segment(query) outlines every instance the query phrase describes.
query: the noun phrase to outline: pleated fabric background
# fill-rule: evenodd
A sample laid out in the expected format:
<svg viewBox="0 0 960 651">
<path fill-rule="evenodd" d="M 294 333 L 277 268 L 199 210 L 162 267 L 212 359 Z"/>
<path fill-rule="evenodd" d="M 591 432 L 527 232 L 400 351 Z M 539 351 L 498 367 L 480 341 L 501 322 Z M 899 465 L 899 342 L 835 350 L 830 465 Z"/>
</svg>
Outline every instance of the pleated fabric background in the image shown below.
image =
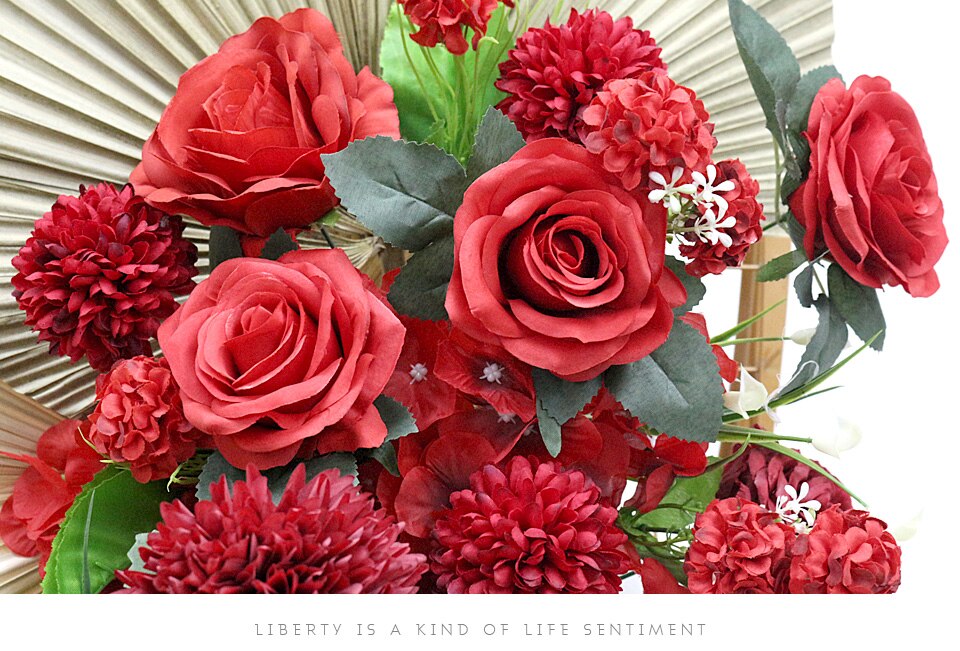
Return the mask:
<svg viewBox="0 0 960 651">
<path fill-rule="evenodd" d="M 32 454 L 37 436 L 61 414 L 74 415 L 87 409 L 93 402 L 95 374 L 87 364 L 48 355 L 46 344 L 39 344 L 12 297 L 12 260 L 31 232 L 34 220 L 48 210 L 59 194 L 75 193 L 80 185 L 104 180 L 122 185 L 139 160 L 142 143 L 149 136 L 184 71 L 217 48 L 227 37 L 246 30 L 259 16 L 280 16 L 301 6 L 313 6 L 329 16 L 340 34 L 348 57 L 358 69 L 367 64 L 377 72 L 383 21 L 393 0 L 0 0 L 0 450 Z M 765 205 L 772 205 L 773 145 L 736 49 L 730 26 L 726 0 L 565 0 L 541 2 L 530 24 L 541 24 L 547 10 L 565 17 L 567 7 L 601 7 L 616 16 L 629 15 L 659 41 L 672 78 L 696 91 L 716 124 L 717 158 L 740 157 L 763 186 Z M 831 0 L 754 0 L 749 2 L 781 31 L 800 59 L 804 70 L 829 63 L 833 33 Z M 355 222 L 345 222 L 333 231 L 333 238 L 360 268 L 375 264 L 383 243 Z M 15 557 L 0 544 L 0 592 L 36 591 L 36 563 Z M 0 502 L 5 500 L 24 465 L 0 459 Z M 207 228 L 191 222 L 186 233 L 200 250 L 201 278 L 207 266 Z M 318 232 L 300 237 L 306 247 L 324 246 Z M 520 7 L 535 5 L 537 0 L 518 0 Z"/>
</svg>

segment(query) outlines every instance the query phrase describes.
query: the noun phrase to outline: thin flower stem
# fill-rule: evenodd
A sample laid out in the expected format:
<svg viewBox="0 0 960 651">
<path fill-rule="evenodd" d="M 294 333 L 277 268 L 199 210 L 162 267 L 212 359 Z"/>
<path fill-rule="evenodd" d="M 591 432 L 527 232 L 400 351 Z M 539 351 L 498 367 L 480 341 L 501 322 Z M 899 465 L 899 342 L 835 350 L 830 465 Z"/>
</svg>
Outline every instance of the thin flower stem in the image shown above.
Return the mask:
<svg viewBox="0 0 960 651">
<path fill-rule="evenodd" d="M 752 337 L 754 338 L 731 339 L 716 345 L 727 346 L 752 343 L 771 342 L 780 342 L 789 340 L 789 337 Z"/>
<path fill-rule="evenodd" d="M 398 25 L 401 35 L 401 41 L 407 61 L 420 87 L 422 95 L 435 122 L 439 122 L 439 116 L 431 100 L 431 93 L 428 92 L 424 81 L 412 59 L 409 50 L 407 42 L 407 34 L 404 28 L 404 23 L 405 17 L 401 14 L 398 20 Z"/>
</svg>

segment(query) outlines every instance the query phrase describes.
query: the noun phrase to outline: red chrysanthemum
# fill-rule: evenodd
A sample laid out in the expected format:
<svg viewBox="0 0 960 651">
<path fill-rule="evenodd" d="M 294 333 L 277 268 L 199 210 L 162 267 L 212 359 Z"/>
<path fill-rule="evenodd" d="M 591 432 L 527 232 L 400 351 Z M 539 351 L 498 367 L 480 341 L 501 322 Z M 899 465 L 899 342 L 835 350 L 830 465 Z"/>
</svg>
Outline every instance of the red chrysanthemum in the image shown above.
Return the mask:
<svg viewBox="0 0 960 651">
<path fill-rule="evenodd" d="M 893 536 L 887 531 L 885 523 L 863 511 L 842 509 L 835 505 L 817 515 L 815 524 L 810 532 L 799 536 L 793 548 L 790 569 L 789 588 L 791 593 L 838 593 L 849 594 L 894 593 L 900 585 L 901 567 L 901 550 Z"/>
<path fill-rule="evenodd" d="M 51 546 L 66 513 L 84 484 L 92 480 L 95 474 L 103 468 L 100 458 L 81 438 L 80 429 L 84 424 L 77 420 L 65 420 L 45 431 L 37 441 L 37 457 L 0 452 L 0 455 L 29 464 L 14 485 L 13 491 L 0 510 L 0 538 L 7 547 L 16 554 L 25 557 L 40 556 L 40 575 L 44 575 L 45 564 L 51 553 Z"/>
<path fill-rule="evenodd" d="M 632 79 L 618 79 L 608 82 L 583 112 L 579 134 L 583 143 L 590 152 L 600 156 L 605 169 L 618 176 L 628 190 L 648 185 L 648 173 L 655 171 L 670 179 L 674 167 L 692 170 L 705 170 L 717 141 L 705 107 L 692 90 L 678 84 L 664 74 L 651 71 Z"/>
<path fill-rule="evenodd" d="M 74 362 L 86 355 L 92 367 L 106 372 L 116 360 L 151 353 L 149 340 L 154 337 L 161 321 L 178 307 L 173 296 L 192 290 L 197 252 L 193 244 L 184 239 L 181 219 L 146 205 L 128 185 L 119 190 L 107 183 L 88 187 L 80 186 L 80 197 L 61 195 L 50 211 L 36 222 L 33 233 L 12 263 L 19 273 L 12 280 L 18 305 L 27 313 L 26 323 L 39 333 L 40 341 L 49 341 L 51 353 L 69 356 Z"/>
<path fill-rule="evenodd" d="M 581 111 L 593 100 L 596 93 L 610 80 L 633 78 L 652 70 L 665 73 L 666 69 L 660 57 L 661 50 L 647 31 L 633 28 L 632 18 L 626 17 L 616 20 L 606 11 L 592 10 L 582 14 L 573 9 L 567 24 L 554 26 L 547 22 L 543 28 L 533 28 L 522 35 L 506 61 L 500 64 L 501 77 L 496 83 L 496 87 L 509 95 L 496 106 L 510 117 L 527 141 L 550 137 L 561 137 L 580 143 Z"/>
<path fill-rule="evenodd" d="M 225 477 L 211 486 L 211 499 L 199 501 L 192 511 L 178 501 L 160 505 L 163 519 L 140 552 L 145 565 L 144 571 L 123 571 L 116 574 L 128 587 L 127 592 L 145 593 L 416 593 L 418 579 L 427 570 L 424 555 L 410 553 L 408 545 L 396 541 L 402 528 L 381 510 L 375 509 L 372 497 L 356 489 L 350 476 L 340 476 L 336 470 L 326 470 L 307 482 L 302 464 L 293 473 L 278 504 L 274 504 L 266 479 L 250 465 L 246 481 L 237 481 L 229 491 Z"/>
<path fill-rule="evenodd" d="M 797 536 L 793 528 L 779 521 L 778 515 L 754 503 L 736 498 L 712 501 L 703 513 L 697 516 L 693 531 L 693 540 L 687 552 L 684 568 L 688 578 L 688 587 L 692 593 L 730 594 L 735 593 L 783 593 L 789 574 L 789 550 Z"/>
<path fill-rule="evenodd" d="M 762 237 L 763 206 L 756 200 L 760 190 L 759 183 L 750 176 L 745 167 L 737 158 L 716 163 L 716 180 L 711 180 L 711 184 L 715 186 L 728 181 L 734 182 L 734 189 L 720 193 L 727 204 L 727 209 L 719 223 L 723 223 L 732 217 L 735 221 L 731 225 L 717 229 L 722 235 L 717 242 L 706 241 L 691 236 L 690 242 L 680 246 L 680 253 L 691 261 L 686 267 L 687 272 L 699 277 L 709 274 L 719 274 L 729 267 L 740 267 L 750 246 Z M 695 219 L 688 222 L 688 227 L 693 225 Z"/>
<path fill-rule="evenodd" d="M 488 464 L 469 478 L 472 489 L 451 494 L 451 507 L 438 519 L 434 533 L 438 546 L 431 559 L 431 570 L 438 575 L 438 586 L 450 593 L 617 593 L 621 587 L 620 575 L 630 569 L 629 558 L 620 548 L 627 540 L 626 535 L 614 525 L 618 511 L 600 498 L 600 491 L 582 472 L 560 470 L 551 462 L 538 462 L 535 458 L 513 457 L 503 470 Z"/>
<path fill-rule="evenodd" d="M 197 440 L 201 435 L 185 418 L 179 391 L 165 358 L 141 356 L 119 362 L 107 373 L 98 378 L 97 395 L 99 402 L 90 418 L 89 440 L 100 453 L 119 463 L 128 463 L 134 479 L 143 483 L 170 477 L 178 465 L 192 457 L 196 450 Z"/>
<path fill-rule="evenodd" d="M 808 483 L 809 491 L 804 499 L 819 501 L 823 510 L 835 504 L 846 510 L 852 507 L 850 495 L 822 474 L 784 454 L 758 446 L 750 446 L 748 450 L 726 465 L 717 494 L 718 498 L 738 497 L 757 503 L 771 511 L 776 509 L 777 498 L 788 495 L 784 490 L 788 485 L 798 490 L 803 483 Z"/>
<path fill-rule="evenodd" d="M 475 50 L 482 37 L 486 34 L 487 26 L 500 0 L 398 0 L 410 21 L 420 29 L 410 36 L 415 42 L 424 47 L 433 47 L 442 41 L 451 54 L 462 55 L 467 51 L 468 45 L 464 33 L 465 27 L 473 30 L 472 45 Z M 514 0 L 501 0 L 508 7 L 514 7 Z"/>
</svg>

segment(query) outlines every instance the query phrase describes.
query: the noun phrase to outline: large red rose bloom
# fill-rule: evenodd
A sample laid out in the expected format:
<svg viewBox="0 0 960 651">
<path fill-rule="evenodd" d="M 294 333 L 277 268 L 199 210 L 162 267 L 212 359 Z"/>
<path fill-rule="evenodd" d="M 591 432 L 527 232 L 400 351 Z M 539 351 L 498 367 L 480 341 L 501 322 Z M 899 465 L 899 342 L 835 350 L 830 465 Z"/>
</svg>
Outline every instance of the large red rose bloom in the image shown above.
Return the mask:
<svg viewBox="0 0 960 651">
<path fill-rule="evenodd" d="M 455 261 L 445 305 L 453 325 L 477 340 L 498 344 L 521 361 L 573 381 L 593 378 L 613 365 L 635 362 L 665 342 L 673 322 L 672 308 L 685 301 L 685 291 L 674 275 L 664 268 L 665 208 L 631 196 L 603 169 L 598 159 L 581 147 L 553 137 L 527 145 L 505 163 L 487 172 L 469 187 L 454 220 Z"/>
<path fill-rule="evenodd" d="M 451 506 L 437 521 L 434 536 L 439 546 L 432 556 L 431 571 L 438 575 L 438 587 L 452 593 L 618 593 L 620 588 L 620 575 L 630 569 L 629 558 L 619 548 L 627 542 L 626 535 L 614 525 L 617 509 L 600 501 L 600 491 L 581 471 L 561 471 L 551 462 L 540 463 L 535 458 L 513 457 L 503 471 L 489 464 L 470 477 L 471 488 L 450 495 Z"/>
<path fill-rule="evenodd" d="M 790 592 L 797 593 L 875 594 L 896 592 L 900 584 L 901 550 L 893 537 L 886 529 L 885 523 L 863 511 L 842 509 L 836 505 L 818 514 L 813 530 L 807 534 L 799 536 L 793 548 L 793 556 L 790 568 Z"/>
<path fill-rule="evenodd" d="M 150 342 L 162 320 L 177 308 L 175 296 L 192 290 L 197 252 L 193 244 L 184 239 L 181 219 L 147 206 L 129 185 L 118 190 L 109 183 L 80 188 L 80 197 L 60 196 L 50 211 L 37 220 L 33 233 L 11 263 L 18 272 L 13 278 L 14 296 L 27 315 L 26 323 L 39 333 L 40 340 L 50 342 L 50 351 L 76 361 L 86 355 L 92 368 L 106 372 L 117 360 L 151 353 Z"/>
<path fill-rule="evenodd" d="M 296 468 L 278 503 L 274 504 L 266 479 L 251 468 L 245 481 L 235 482 L 230 490 L 224 478 L 211 486 L 211 499 L 198 502 L 192 511 L 178 501 L 161 505 L 162 520 L 140 551 L 145 571 L 125 571 L 116 573 L 132 593 L 382 593 L 407 594 L 417 592 L 417 582 L 426 569 L 423 555 L 410 553 L 408 545 L 396 541 L 402 528 L 381 510 L 375 509 L 372 497 L 356 489 L 350 476 L 340 476 L 336 470 L 324 471 L 306 483 L 303 465 Z"/>
<path fill-rule="evenodd" d="M 339 151 L 352 140 L 378 135 L 399 138 L 399 122 L 391 88 L 365 68 L 355 73 L 329 20 L 315 9 L 300 9 L 277 19 L 266 17 L 257 20 L 247 32 L 227 39 L 218 50 L 182 75 L 177 91 L 143 149 L 143 159 L 130 178 L 150 204 L 171 212 L 190 215 L 205 225 L 228 225 L 258 243 L 280 228 L 303 228 L 323 216 L 338 203 L 327 177 L 319 155 Z"/>
<path fill-rule="evenodd" d="M 790 197 L 791 210 L 805 230 L 804 247 L 810 260 L 826 250 L 853 280 L 870 287 L 902 285 L 911 296 L 930 296 L 940 287 L 934 267 L 948 243 L 943 221 L 943 207 L 931 161 L 916 115 L 905 99 L 893 91 L 885 78 L 860 76 L 846 89 L 842 81 L 834 78 L 825 84 L 814 99 L 805 135 L 811 146 L 809 177 Z"/>
<path fill-rule="evenodd" d="M 241 468 L 250 462 L 262 469 L 287 464 L 299 453 L 304 456 L 380 446 L 387 430 L 372 401 L 381 394 L 396 365 L 404 341 L 404 328 L 374 285 L 351 265 L 341 249 L 290 252 L 275 261 L 240 257 L 221 263 L 160 328 L 159 341 L 181 392 L 185 415 L 199 430 L 211 435 L 216 446 L 230 462 Z"/>
<path fill-rule="evenodd" d="M 562 137 L 578 143 L 582 111 L 609 80 L 634 78 L 650 70 L 665 72 L 665 67 L 660 58 L 660 49 L 647 31 L 634 29 L 632 19 L 627 16 L 616 21 L 607 11 L 591 10 L 581 14 L 572 9 L 570 17 L 565 25 L 552 25 L 548 22 L 543 28 L 533 28 L 519 37 L 507 60 L 500 64 L 501 79 L 496 82 L 496 87 L 509 95 L 496 106 L 510 117 L 527 141 L 550 137 Z"/>
</svg>

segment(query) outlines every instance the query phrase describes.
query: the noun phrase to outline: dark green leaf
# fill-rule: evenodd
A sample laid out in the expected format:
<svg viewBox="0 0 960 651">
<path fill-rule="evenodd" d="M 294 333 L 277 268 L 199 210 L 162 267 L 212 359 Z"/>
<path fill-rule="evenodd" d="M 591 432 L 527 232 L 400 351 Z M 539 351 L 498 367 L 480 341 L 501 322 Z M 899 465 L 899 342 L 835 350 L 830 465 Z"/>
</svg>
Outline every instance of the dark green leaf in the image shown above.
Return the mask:
<svg viewBox="0 0 960 651">
<path fill-rule="evenodd" d="M 815 332 L 806 348 L 792 379 L 780 393 L 782 395 L 802 386 L 812 379 L 833 366 L 842 352 L 848 337 L 847 325 L 837 310 L 833 308 L 826 296 L 820 296 L 813 302 L 819 313 L 819 321 Z"/>
<path fill-rule="evenodd" d="M 701 279 L 690 274 L 686 271 L 684 262 L 668 255 L 665 259 L 665 266 L 671 270 L 681 282 L 686 290 L 687 294 L 687 301 L 681 306 L 674 309 L 675 316 L 681 316 L 689 312 L 697 306 L 706 294 L 706 288 Z"/>
<path fill-rule="evenodd" d="M 392 285 L 388 295 L 389 301 L 400 313 L 416 318 L 434 320 L 442 320 L 448 318 L 444 306 L 447 289 L 453 270 L 453 256 L 454 244 L 452 235 L 448 235 L 414 254 L 406 263 Z"/>
<path fill-rule="evenodd" d="M 368 457 L 377 461 L 392 475 L 396 477 L 400 476 L 395 446 L 391 442 L 387 441 L 378 448 L 371 448 L 364 451 Z"/>
<path fill-rule="evenodd" d="M 758 272 L 757 279 L 760 282 L 768 282 L 783 279 L 805 262 L 808 260 L 804 251 L 795 249 L 766 263 Z"/>
<path fill-rule="evenodd" d="M 640 516 L 634 521 L 635 525 L 681 531 L 692 525 L 697 513 L 703 512 L 711 501 L 715 499 L 723 473 L 723 466 L 718 466 L 700 475 L 691 477 L 678 477 L 661 501 L 663 508 L 656 508 Z"/>
<path fill-rule="evenodd" d="M 392 441 L 413 433 L 417 432 L 417 426 L 411 413 L 403 404 L 390 398 L 384 394 L 375 399 L 374 404 L 386 426 L 388 431 L 386 441 Z"/>
<path fill-rule="evenodd" d="M 828 271 L 828 288 L 830 302 L 861 340 L 867 341 L 879 333 L 881 334 L 873 340 L 872 347 L 877 350 L 882 350 L 886 325 L 877 294 L 877 290 L 857 283 L 838 264 L 830 264 Z"/>
<path fill-rule="evenodd" d="M 229 259 L 243 257 L 243 252 L 239 241 L 239 237 L 236 231 L 229 227 L 215 225 L 210 228 L 209 243 L 209 252 L 210 266 L 211 270 L 215 269 L 221 263 Z"/>
<path fill-rule="evenodd" d="M 814 269 L 814 265 L 810 264 L 801 271 L 794 280 L 794 287 L 800 303 L 804 307 L 809 308 L 814 304 L 813 291 Z"/>
<path fill-rule="evenodd" d="M 840 73 L 833 65 L 817 67 L 809 71 L 802 76 L 796 86 L 787 110 L 787 125 L 792 132 L 799 134 L 807 129 L 810 110 L 814 99 L 821 87 L 833 78 L 841 78 Z"/>
<path fill-rule="evenodd" d="M 485 114 L 477 132 L 472 156 L 467 165 L 467 172 L 468 182 L 471 183 L 484 173 L 507 161 L 525 145 L 524 140 L 511 120 L 496 108 L 490 106 Z"/>
<path fill-rule="evenodd" d="M 154 529 L 160 518 L 159 505 L 170 498 L 163 481 L 141 484 L 135 481 L 128 471 L 116 466 L 108 466 L 99 472 L 92 481 L 85 485 L 66 514 L 54 542 L 42 585 L 44 593 L 67 594 L 82 593 L 87 586 L 90 592 L 97 593 L 113 580 L 115 570 L 124 569 L 130 564 L 127 554 L 134 542 L 137 534 Z M 97 499 L 90 505 L 94 491 Z"/>
<path fill-rule="evenodd" d="M 282 229 L 278 229 L 268 239 L 263 248 L 261 254 L 261 258 L 273 260 L 277 260 L 284 254 L 288 252 L 298 250 L 298 246 L 288 233 Z"/>
<path fill-rule="evenodd" d="M 321 472 L 331 468 L 336 468 L 343 474 L 357 475 L 356 460 L 352 454 L 339 452 L 316 457 L 306 461 L 295 460 L 286 466 L 263 471 L 261 474 L 267 478 L 268 485 L 275 502 L 278 502 L 293 472 L 298 465 L 304 464 L 308 481 Z M 210 487 L 224 476 L 230 489 L 235 481 L 246 481 L 246 472 L 231 465 L 219 452 L 215 452 L 209 458 L 198 480 L 197 489 L 197 499 L 206 500 L 211 498 Z"/>
<path fill-rule="evenodd" d="M 729 0 L 728 5 L 733 29 L 739 52 L 757 97 L 766 117 L 767 127 L 784 151 L 788 151 L 783 135 L 785 127 L 786 108 L 801 77 L 799 63 L 784 39 L 760 14 L 741 0 Z"/>
<path fill-rule="evenodd" d="M 538 422 L 542 438 L 549 453 L 556 458 L 561 449 L 561 427 L 580 412 L 587 403 L 599 392 L 601 385 L 601 377 L 582 382 L 565 381 L 542 369 L 533 368 L 533 377 L 535 390 Z"/>
<path fill-rule="evenodd" d="M 322 156 L 325 171 L 344 207 L 375 233 L 394 246 L 412 251 L 419 251 L 432 242 L 452 232 L 453 216 L 461 203 L 466 185 L 466 173 L 458 161 L 433 145 L 394 140 L 380 136 L 351 142 L 344 150 Z"/>
<path fill-rule="evenodd" d="M 681 439 L 696 441 L 715 441 L 722 423 L 723 409 L 722 398 L 723 388 L 716 359 L 704 336 L 685 323 L 675 320 L 669 339 L 649 356 L 631 364 L 613 367 L 605 373 L 604 382 L 622 404 L 643 422 L 659 431 Z"/>
</svg>

